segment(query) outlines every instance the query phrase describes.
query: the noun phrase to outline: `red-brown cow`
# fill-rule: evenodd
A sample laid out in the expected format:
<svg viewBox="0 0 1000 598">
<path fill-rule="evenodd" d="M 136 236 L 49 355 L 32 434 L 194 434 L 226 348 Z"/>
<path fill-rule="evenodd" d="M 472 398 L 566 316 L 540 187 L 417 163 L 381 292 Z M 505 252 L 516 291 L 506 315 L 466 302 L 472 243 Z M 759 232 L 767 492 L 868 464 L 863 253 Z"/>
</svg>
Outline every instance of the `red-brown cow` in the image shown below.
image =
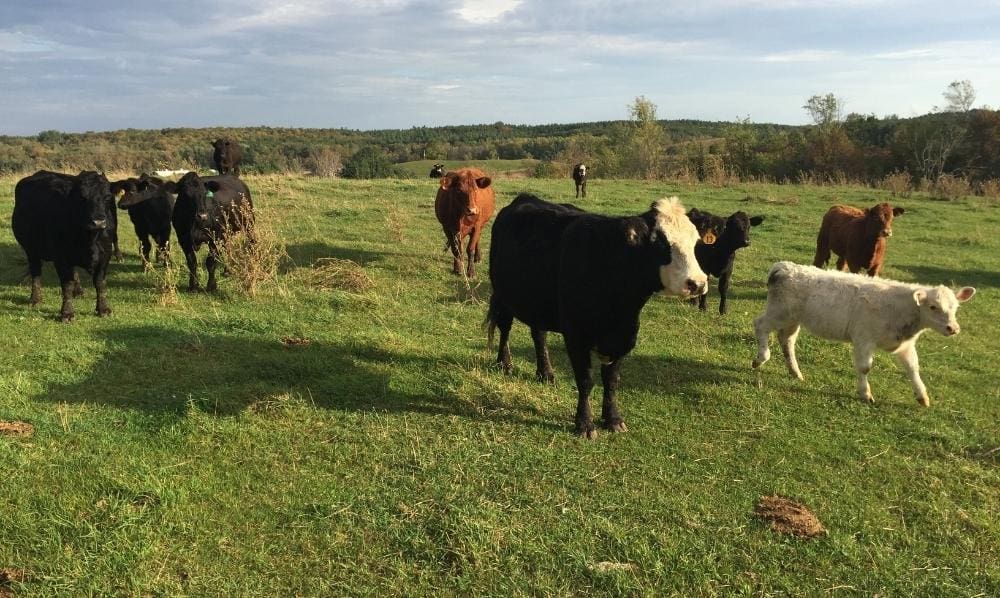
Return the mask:
<svg viewBox="0 0 1000 598">
<path fill-rule="evenodd" d="M 462 265 L 461 246 L 462 239 L 468 236 L 466 275 L 472 278 L 475 274 L 474 263 L 480 261 L 479 239 L 483 229 L 493 215 L 495 201 L 495 197 L 490 178 L 476 168 L 463 168 L 445 174 L 441 179 L 435 203 L 435 213 L 443 228 L 446 239 L 446 247 L 451 249 L 453 256 L 453 273 L 460 274 Z"/>
<path fill-rule="evenodd" d="M 813 266 L 824 268 L 830 257 L 831 251 L 838 255 L 837 270 L 845 270 L 845 264 L 852 274 L 864 269 L 871 276 L 878 276 L 882 268 L 887 240 L 892 234 L 892 222 L 894 217 L 904 213 L 904 208 L 892 207 L 887 203 L 881 203 L 865 210 L 845 205 L 836 205 L 830 208 L 823 218 L 817 241 L 817 247 Z"/>
</svg>

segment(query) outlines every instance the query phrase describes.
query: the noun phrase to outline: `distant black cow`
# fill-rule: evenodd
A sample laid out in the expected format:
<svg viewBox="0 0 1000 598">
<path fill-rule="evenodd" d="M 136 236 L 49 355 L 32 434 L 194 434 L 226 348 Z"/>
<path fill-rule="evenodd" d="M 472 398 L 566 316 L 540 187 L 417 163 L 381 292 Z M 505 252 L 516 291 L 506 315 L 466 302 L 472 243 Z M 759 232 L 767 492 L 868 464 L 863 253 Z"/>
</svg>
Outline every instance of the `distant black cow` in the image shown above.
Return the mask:
<svg viewBox="0 0 1000 598">
<path fill-rule="evenodd" d="M 141 257 L 144 269 L 150 266 L 151 236 L 157 247 L 156 257 L 157 261 L 164 261 L 168 258 L 172 211 L 175 201 L 173 195 L 169 193 L 163 180 L 143 173 L 139 178 L 131 178 L 111 184 L 114 190 L 119 189 L 125 193 L 118 203 L 118 208 L 127 210 L 137 236 L 141 244 Z"/>
<path fill-rule="evenodd" d="M 444 174 L 444 165 L 437 163 L 433 165 L 433 166 L 429 176 L 431 178 L 441 178 Z"/>
<path fill-rule="evenodd" d="M 226 138 L 221 138 L 213 142 L 214 151 L 213 154 L 213 160 L 216 169 L 220 175 L 225 174 L 232 174 L 236 176 L 240 176 L 240 166 L 243 157 L 241 148 L 236 141 Z"/>
<path fill-rule="evenodd" d="M 633 349 L 637 338 L 640 311 L 652 294 L 659 292 L 683 296 L 700 295 L 708 284 L 693 255 L 697 234 L 676 198 L 657 201 L 648 212 L 632 217 L 611 217 L 587 213 L 569 205 L 553 204 L 523 193 L 499 213 L 493 227 L 490 254 L 490 276 L 493 289 L 487 319 L 491 337 L 495 329 L 500 328 L 500 343 L 497 360 L 504 371 L 511 371 L 509 335 L 514 317 L 529 325 L 535 346 L 538 378 L 553 380 L 545 338 L 547 331 L 562 332 L 575 375 L 578 392 L 576 432 L 590 439 L 596 435 L 589 402 L 591 388 L 591 351 L 599 356 L 604 392 L 602 415 L 604 427 L 615 432 L 627 430 L 615 401 L 621 359 Z"/>
<path fill-rule="evenodd" d="M 580 199 L 582 191 L 582 197 L 586 198 L 587 167 L 584 163 L 580 163 L 575 165 L 572 172 L 572 178 L 574 179 L 576 187 L 576 197 Z"/>
<path fill-rule="evenodd" d="M 41 267 L 43 261 L 53 261 L 62 287 L 62 305 L 59 318 L 64 322 L 72 321 L 75 315 L 72 299 L 84 294 L 74 268 L 82 267 L 91 274 L 97 295 L 96 312 L 101 317 L 111 312 L 107 299 L 106 277 L 115 235 L 114 200 L 108 180 L 101 173 L 86 171 L 73 175 L 44 171 L 40 171 L 20 180 L 14 188 L 15 203 L 12 218 L 12 228 L 14 236 L 25 252 L 32 281 L 30 303 L 34 306 L 41 302 Z"/>
<path fill-rule="evenodd" d="M 218 244 L 223 243 L 229 234 L 246 229 L 253 224 L 253 206 L 249 189 L 243 181 L 232 175 L 201 177 L 195 172 L 189 172 L 176 183 L 170 182 L 165 183 L 166 189 L 177 195 L 172 216 L 172 222 L 179 244 L 184 252 L 189 271 L 189 291 L 200 289 L 197 270 L 197 252 L 203 242 L 209 244 L 209 252 L 204 265 L 208 272 L 207 291 L 214 292 L 217 288 L 215 272 L 219 259 Z"/>
<path fill-rule="evenodd" d="M 750 246 L 750 228 L 762 223 L 764 216 L 749 217 L 745 212 L 737 211 L 726 219 L 707 212 L 691 209 L 687 215 L 698 231 L 701 238 L 696 245 L 695 252 L 700 267 L 705 273 L 719 278 L 720 314 L 727 314 L 727 295 L 731 279 L 736 250 Z M 707 293 L 697 298 L 700 310 L 707 310 Z"/>
</svg>

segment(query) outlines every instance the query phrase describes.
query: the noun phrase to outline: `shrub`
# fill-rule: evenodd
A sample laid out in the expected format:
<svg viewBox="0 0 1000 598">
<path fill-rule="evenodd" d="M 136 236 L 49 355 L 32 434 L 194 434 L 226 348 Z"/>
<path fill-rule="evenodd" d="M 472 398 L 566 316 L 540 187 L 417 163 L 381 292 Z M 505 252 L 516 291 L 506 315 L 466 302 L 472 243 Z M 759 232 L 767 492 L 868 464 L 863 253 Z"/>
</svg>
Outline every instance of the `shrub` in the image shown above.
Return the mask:
<svg viewBox="0 0 1000 598">
<path fill-rule="evenodd" d="M 932 197 L 940 199 L 951 200 L 956 200 L 972 194 L 972 189 L 969 180 L 965 178 L 948 174 L 944 174 L 939 177 L 930 190 Z"/>
<path fill-rule="evenodd" d="M 336 151 L 329 147 L 320 147 L 312 150 L 306 161 L 306 166 L 314 175 L 322 177 L 334 177 L 341 173 L 343 166 L 343 162 L 340 154 Z"/>
<path fill-rule="evenodd" d="M 361 179 L 371 179 L 397 177 L 401 176 L 399 170 L 382 150 L 374 146 L 369 146 L 361 149 L 345 161 L 341 174 L 344 178 Z"/>
<path fill-rule="evenodd" d="M 890 192 L 894 195 L 901 195 L 908 194 L 911 189 L 911 177 L 907 172 L 896 171 L 885 176 L 879 183 L 879 188 Z"/>
<path fill-rule="evenodd" d="M 240 213 L 236 214 L 233 219 L 244 223 L 243 230 L 228 235 L 218 246 L 220 257 L 225 270 L 241 292 L 250 297 L 254 297 L 263 284 L 276 280 L 280 261 L 287 256 L 283 242 L 260 212 L 255 213 L 249 205 L 243 203 Z"/>
</svg>

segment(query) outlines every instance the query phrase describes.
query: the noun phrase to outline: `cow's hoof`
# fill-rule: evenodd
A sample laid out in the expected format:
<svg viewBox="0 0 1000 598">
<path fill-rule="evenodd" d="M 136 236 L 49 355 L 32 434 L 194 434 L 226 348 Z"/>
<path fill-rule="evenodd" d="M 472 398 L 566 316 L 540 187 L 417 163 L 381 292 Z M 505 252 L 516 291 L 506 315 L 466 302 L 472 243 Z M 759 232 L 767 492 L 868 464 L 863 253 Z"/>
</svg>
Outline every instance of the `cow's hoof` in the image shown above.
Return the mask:
<svg viewBox="0 0 1000 598">
<path fill-rule="evenodd" d="M 592 440 L 596 439 L 598 435 L 598 431 L 592 426 L 585 428 L 577 428 L 576 433 L 578 436 L 587 440 Z"/>
<path fill-rule="evenodd" d="M 217 285 L 215 284 L 210 284 L 206 286 L 206 292 L 211 293 L 215 293 L 217 290 Z"/>
<path fill-rule="evenodd" d="M 758 359 L 753 359 L 751 365 L 752 369 L 756 369 L 760 367 L 763 363 L 763 361 L 759 361 Z"/>
<path fill-rule="evenodd" d="M 190 285 L 187 289 L 188 292 L 193 293 L 201 292 L 202 288 L 198 285 Z"/>
<path fill-rule="evenodd" d="M 627 432 L 628 430 L 623 420 L 619 420 L 617 421 L 613 421 L 609 424 L 605 424 L 605 429 L 611 432 Z"/>
<path fill-rule="evenodd" d="M 69 323 L 73 321 L 75 317 L 75 313 L 62 313 L 59 318 L 62 323 Z"/>
<path fill-rule="evenodd" d="M 863 402 L 870 404 L 874 404 L 876 402 L 871 394 L 864 396 L 860 396 L 860 400 Z"/>
<path fill-rule="evenodd" d="M 553 384 L 555 380 L 554 372 L 550 370 L 545 371 L 536 371 L 536 379 L 540 382 L 546 383 Z"/>
<path fill-rule="evenodd" d="M 924 396 L 926 397 L 917 398 L 917 403 L 923 407 L 928 407 L 930 406 L 930 402 L 929 397 Z"/>
<path fill-rule="evenodd" d="M 96 310 L 96 313 L 98 317 L 105 317 L 111 314 L 112 310 L 108 307 L 104 307 L 106 308 Z"/>
<path fill-rule="evenodd" d="M 84 296 L 84 291 L 82 288 L 78 287 L 73 289 L 72 294 L 73 298 L 80 298 Z"/>
</svg>

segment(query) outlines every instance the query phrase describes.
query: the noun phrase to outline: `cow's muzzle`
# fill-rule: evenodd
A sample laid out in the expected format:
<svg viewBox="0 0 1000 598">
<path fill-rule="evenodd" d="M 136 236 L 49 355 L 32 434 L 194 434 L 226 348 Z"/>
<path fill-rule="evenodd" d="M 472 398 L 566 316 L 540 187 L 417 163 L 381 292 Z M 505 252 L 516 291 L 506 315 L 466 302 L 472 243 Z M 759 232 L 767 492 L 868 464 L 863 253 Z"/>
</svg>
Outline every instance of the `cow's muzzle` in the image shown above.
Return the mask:
<svg viewBox="0 0 1000 598">
<path fill-rule="evenodd" d="M 93 230 L 102 230 L 106 228 L 107 223 L 106 219 L 94 219 L 91 221 L 90 228 Z"/>
<path fill-rule="evenodd" d="M 693 279 L 688 279 L 685 284 L 685 288 L 690 296 L 700 296 L 706 294 L 708 289 L 708 285 L 707 281 L 697 281 Z"/>
<path fill-rule="evenodd" d="M 203 225 L 207 223 L 209 219 L 208 214 L 204 212 L 201 212 L 196 214 L 196 220 L 198 223 Z"/>
</svg>

